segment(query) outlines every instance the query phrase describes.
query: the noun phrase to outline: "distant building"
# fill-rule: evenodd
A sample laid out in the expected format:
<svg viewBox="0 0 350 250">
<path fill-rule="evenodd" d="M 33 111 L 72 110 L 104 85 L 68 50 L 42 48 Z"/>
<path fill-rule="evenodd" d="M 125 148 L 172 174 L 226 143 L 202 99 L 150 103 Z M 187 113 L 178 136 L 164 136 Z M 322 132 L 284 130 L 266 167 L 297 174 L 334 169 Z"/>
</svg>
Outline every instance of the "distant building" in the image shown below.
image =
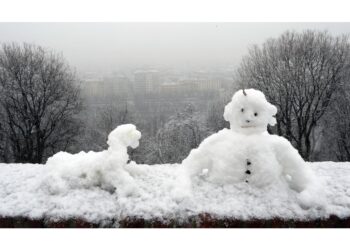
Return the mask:
<svg viewBox="0 0 350 250">
<path fill-rule="evenodd" d="M 166 82 L 160 85 L 160 93 L 164 94 L 168 94 L 173 93 L 179 90 L 179 85 L 181 85 L 175 82 Z"/>
<path fill-rule="evenodd" d="M 106 77 L 105 76 L 104 81 L 106 92 L 107 90 L 106 96 L 115 96 L 128 98 L 126 97 L 129 96 L 131 92 L 131 82 L 125 75 L 121 74 L 113 74 L 112 76 Z"/>
<path fill-rule="evenodd" d="M 180 81 L 182 83 L 188 86 L 188 87 L 190 91 L 201 90 L 220 90 L 218 89 L 222 88 L 222 83 L 220 79 L 212 78 L 187 78 L 189 79 L 184 79 Z"/>
<path fill-rule="evenodd" d="M 188 93 L 192 93 L 190 94 L 193 95 L 197 92 L 198 92 L 199 88 L 199 86 L 197 82 L 191 79 L 186 79 L 184 80 L 180 80 L 180 84 L 181 84 L 183 90 Z"/>
<path fill-rule="evenodd" d="M 84 79 L 82 83 L 82 91 L 84 95 L 89 97 L 96 96 L 102 96 L 104 91 L 103 90 L 103 79 L 101 78 L 87 78 L 89 79 Z"/>
<path fill-rule="evenodd" d="M 156 70 L 138 70 L 134 72 L 134 84 L 133 88 L 135 93 L 143 93 L 147 94 L 152 93 L 159 93 L 160 85 L 160 76 L 158 71 Z"/>
<path fill-rule="evenodd" d="M 196 79 L 195 82 L 197 83 L 200 90 L 219 90 L 221 87 L 221 82 L 217 79 Z"/>
<path fill-rule="evenodd" d="M 83 95 L 91 101 L 95 103 L 120 101 L 124 101 L 129 99 L 132 91 L 131 86 L 131 82 L 126 76 L 119 74 L 114 74 L 106 77 L 92 78 L 87 78 L 83 79 L 81 87 L 82 87 L 82 91 Z"/>
</svg>

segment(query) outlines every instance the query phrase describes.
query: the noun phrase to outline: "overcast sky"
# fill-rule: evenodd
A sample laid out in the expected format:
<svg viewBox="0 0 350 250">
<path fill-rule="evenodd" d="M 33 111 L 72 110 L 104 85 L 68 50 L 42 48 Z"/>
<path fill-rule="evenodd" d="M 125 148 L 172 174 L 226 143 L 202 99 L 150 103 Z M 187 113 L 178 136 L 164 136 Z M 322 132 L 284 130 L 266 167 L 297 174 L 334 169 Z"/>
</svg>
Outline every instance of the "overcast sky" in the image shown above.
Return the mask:
<svg viewBox="0 0 350 250">
<path fill-rule="evenodd" d="M 80 71 L 98 69 L 112 70 L 125 67 L 139 67 L 143 65 L 161 65 L 178 67 L 223 65 L 228 64 L 238 64 L 250 45 L 255 44 L 260 44 L 268 38 L 277 36 L 287 30 L 293 30 L 300 31 L 306 29 L 328 30 L 332 34 L 350 33 L 350 23 L 0 23 L 0 42 L 9 42 L 13 41 L 33 43 L 53 49 L 58 52 L 62 52 L 69 63 Z"/>
</svg>

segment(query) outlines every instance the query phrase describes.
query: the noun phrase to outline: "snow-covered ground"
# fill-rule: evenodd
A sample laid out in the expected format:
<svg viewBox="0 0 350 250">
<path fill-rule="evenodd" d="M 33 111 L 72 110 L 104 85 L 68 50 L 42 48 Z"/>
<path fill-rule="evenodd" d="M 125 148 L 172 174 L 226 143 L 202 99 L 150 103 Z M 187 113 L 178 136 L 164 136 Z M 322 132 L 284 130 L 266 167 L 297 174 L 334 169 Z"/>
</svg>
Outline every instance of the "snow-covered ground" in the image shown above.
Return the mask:
<svg viewBox="0 0 350 250">
<path fill-rule="evenodd" d="M 51 193 L 49 189 L 51 179 L 48 179 L 50 167 L 45 165 L 19 164 L 0 164 L 0 216 L 5 217 L 23 216 L 33 218 L 67 219 L 76 217 L 85 219 L 90 222 L 100 222 L 111 219 L 122 219 L 128 216 L 139 216 L 145 219 L 158 218 L 175 218 L 179 219 L 205 212 L 218 217 L 231 217 L 239 219 L 249 219 L 254 218 L 267 219 L 276 217 L 288 219 L 301 219 L 326 218 L 331 215 L 342 217 L 350 217 L 350 163 L 319 162 L 309 164 L 323 184 L 323 191 L 325 198 L 325 203 L 323 207 L 302 208 L 298 201 L 296 192 L 287 188 L 282 190 L 280 185 L 271 185 L 264 188 L 255 188 L 246 183 L 221 185 L 210 183 L 201 179 L 196 179 L 192 185 L 192 193 L 180 195 L 179 180 L 182 173 L 181 165 L 156 165 L 152 166 L 144 165 L 128 164 L 126 168 L 130 170 L 138 188 L 137 195 L 118 197 L 117 191 L 113 193 L 97 186 L 88 188 L 80 187 L 73 188 L 65 192 Z"/>
</svg>

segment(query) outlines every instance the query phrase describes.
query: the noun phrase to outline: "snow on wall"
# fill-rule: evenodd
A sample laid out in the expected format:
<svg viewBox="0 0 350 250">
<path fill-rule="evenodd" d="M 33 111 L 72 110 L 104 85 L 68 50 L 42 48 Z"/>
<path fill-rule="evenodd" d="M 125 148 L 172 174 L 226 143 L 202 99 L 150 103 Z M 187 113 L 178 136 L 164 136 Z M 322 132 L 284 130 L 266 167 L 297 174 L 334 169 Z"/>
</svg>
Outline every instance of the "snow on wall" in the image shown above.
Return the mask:
<svg viewBox="0 0 350 250">
<path fill-rule="evenodd" d="M 146 219 L 158 217 L 175 218 L 184 218 L 204 212 L 210 213 L 219 217 L 234 217 L 238 219 L 247 219 L 254 218 L 267 219 L 276 217 L 285 218 L 311 219 L 316 218 L 325 218 L 331 215 L 336 215 L 342 218 L 350 216 L 350 163 L 319 162 L 321 163 L 308 163 L 318 177 L 323 179 L 324 187 L 325 204 L 322 208 L 314 207 L 306 209 L 300 206 L 296 193 L 290 189 L 281 189 L 278 185 L 266 188 L 256 188 L 243 184 L 221 185 L 208 182 L 200 178 L 196 179 L 191 195 L 180 199 L 177 193 L 173 191 L 178 188 L 178 179 L 182 174 L 181 166 L 176 164 L 172 165 L 137 165 L 133 163 L 127 165 L 127 169 L 132 169 L 132 175 L 137 181 L 140 191 L 138 195 L 122 197 L 118 197 L 118 193 L 112 193 L 97 186 L 88 188 L 72 188 L 68 192 L 51 194 L 43 184 L 49 169 L 46 165 L 16 164 L 0 164 L 0 216 L 24 216 L 32 218 L 44 218 L 58 219 L 78 217 L 94 223 L 115 218 L 123 219 L 127 216 L 140 216 Z"/>
</svg>

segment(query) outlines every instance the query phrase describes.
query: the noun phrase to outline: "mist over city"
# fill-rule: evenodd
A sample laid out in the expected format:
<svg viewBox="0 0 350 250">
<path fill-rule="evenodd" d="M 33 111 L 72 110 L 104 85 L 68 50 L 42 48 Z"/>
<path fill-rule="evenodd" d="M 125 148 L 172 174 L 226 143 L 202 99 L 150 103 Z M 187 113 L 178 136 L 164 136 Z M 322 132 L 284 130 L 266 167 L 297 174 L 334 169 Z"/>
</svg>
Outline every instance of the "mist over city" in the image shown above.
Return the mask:
<svg viewBox="0 0 350 250">
<path fill-rule="evenodd" d="M 225 106 L 235 92 L 243 86 L 265 88 L 254 84 L 254 79 L 243 80 L 244 58 L 254 56 L 254 46 L 261 47 L 272 39 L 277 39 L 287 33 L 307 35 L 308 31 L 314 32 L 310 37 L 316 37 L 325 31 L 329 37 L 339 37 L 350 33 L 349 23 L 0 23 L 0 41 L 3 46 L 3 58 L 9 58 L 11 54 L 22 50 L 24 61 L 26 53 L 38 52 L 43 57 L 55 55 L 57 65 L 63 64 L 68 67 L 63 70 L 72 77 L 65 80 L 73 82 L 74 89 L 61 90 L 71 94 L 77 92 L 72 98 L 72 110 L 72 121 L 68 120 L 62 124 L 63 131 L 70 130 L 69 136 L 64 139 L 57 133 L 61 140 L 56 140 L 42 145 L 40 153 L 33 153 L 38 147 L 35 142 L 28 142 L 29 147 L 15 150 L 10 146 L 12 139 L 7 137 L 6 126 L 2 126 L 4 146 L 1 147 L 1 160 L 7 162 L 17 161 L 43 162 L 56 152 L 63 150 L 75 153 L 80 151 L 101 150 L 107 148 L 106 139 L 109 133 L 120 124 L 134 123 L 142 133 L 140 147 L 130 153 L 133 160 L 142 163 L 170 163 L 181 162 L 193 148 L 197 147 L 207 136 L 229 126 L 222 116 Z M 321 160 L 341 160 L 346 158 L 340 149 L 330 152 L 326 150 L 331 142 L 340 145 L 336 138 L 323 130 L 327 120 L 325 115 L 312 129 L 313 138 L 307 147 L 296 138 L 294 142 L 300 152 L 304 151 L 306 159 Z M 294 128 L 289 132 L 282 127 L 275 132 L 293 139 Z M 23 140 L 32 140 L 29 135 L 35 130 L 31 129 Z M 289 126 L 296 126 L 293 121 Z M 17 138 L 15 130 L 13 137 Z M 312 138 L 309 133 L 306 138 Z"/>
</svg>

